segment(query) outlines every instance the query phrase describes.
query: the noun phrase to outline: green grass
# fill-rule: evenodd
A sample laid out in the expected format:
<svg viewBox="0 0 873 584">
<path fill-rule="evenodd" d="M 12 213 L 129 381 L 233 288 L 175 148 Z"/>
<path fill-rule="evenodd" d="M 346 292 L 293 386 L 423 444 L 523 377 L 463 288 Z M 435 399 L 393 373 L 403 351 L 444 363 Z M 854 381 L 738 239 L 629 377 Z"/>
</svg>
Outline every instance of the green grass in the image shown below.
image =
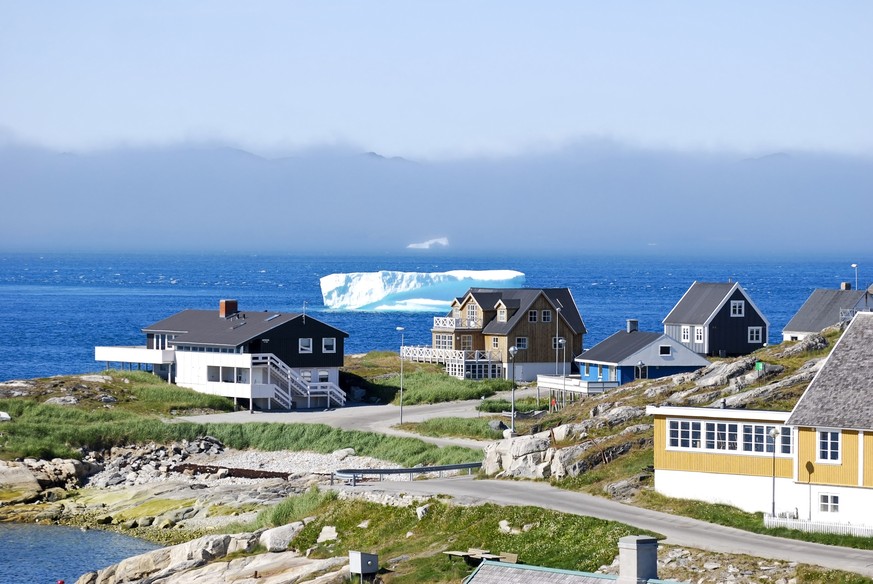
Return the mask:
<svg viewBox="0 0 873 584">
<path fill-rule="evenodd" d="M 315 515 L 319 510 L 337 500 L 337 491 L 320 491 L 316 486 L 305 493 L 288 498 L 272 508 L 266 509 L 259 514 L 256 522 L 256 529 L 267 527 L 274 527 L 288 524 Z"/>
<path fill-rule="evenodd" d="M 502 379 L 474 380 L 462 380 L 451 377 L 443 373 L 420 370 L 409 373 L 405 373 L 403 379 L 403 397 L 405 405 L 430 404 L 451 401 L 478 399 L 494 395 L 498 391 L 511 389 L 511 382 Z M 396 392 L 392 402 L 399 403 L 399 394 L 400 378 L 399 374 L 379 380 L 379 384 Z"/>
<path fill-rule="evenodd" d="M 13 420 L 0 427 L 0 458 L 11 459 L 20 457 L 55 458 L 80 458 L 80 448 L 103 449 L 115 446 L 153 442 L 165 443 L 207 435 L 214 436 L 228 447 L 242 449 L 312 451 L 324 453 L 347 447 L 354 448 L 357 454 L 376 458 L 407 466 L 461 463 L 481 460 L 481 452 L 454 446 L 441 448 L 414 438 L 397 437 L 337 428 L 319 424 L 272 424 L 268 423 L 222 424 L 167 423 L 156 417 L 145 416 L 115 408 L 111 409 L 89 410 L 66 406 L 45 405 L 30 400 L 0 399 L 0 410 L 9 412 Z"/>
<path fill-rule="evenodd" d="M 401 428 L 426 436 L 439 437 L 457 437 L 484 440 L 497 440 L 502 438 L 502 432 L 488 426 L 489 419 L 483 418 L 432 418 L 420 423 L 403 424 Z"/>
<path fill-rule="evenodd" d="M 477 406 L 478 411 L 488 413 L 499 413 L 511 411 L 511 401 L 507 399 L 499 398 L 497 399 L 487 399 Z M 548 398 L 546 397 L 541 399 L 538 407 L 536 398 L 531 397 L 516 399 L 515 405 L 517 412 L 526 413 L 534 411 L 538 409 L 544 409 L 548 408 Z"/>
<path fill-rule="evenodd" d="M 504 552 L 518 553 L 521 562 L 558 568 L 592 571 L 604 564 L 611 563 L 617 552 L 617 542 L 620 537 L 639 533 L 635 528 L 619 523 L 551 511 L 535 507 L 503 507 L 491 504 L 476 506 L 455 506 L 432 500 L 427 514 L 419 522 L 414 507 L 405 508 L 386 506 L 354 500 L 338 500 L 322 509 L 322 514 L 304 528 L 292 544 L 298 550 L 313 548 L 313 557 L 325 557 L 345 554 L 347 549 L 358 549 L 378 554 L 384 566 L 387 559 L 407 555 L 409 560 L 398 562 L 394 572 L 380 575 L 392 583 L 417 582 L 459 582 L 471 571 L 465 563 L 441 554 L 447 550 L 465 550 L 472 547 L 490 549 L 493 553 Z M 317 544 L 316 539 L 325 525 L 336 526 L 338 541 Z M 507 520 L 518 533 L 504 533 L 499 526 L 500 520 Z"/>
</svg>

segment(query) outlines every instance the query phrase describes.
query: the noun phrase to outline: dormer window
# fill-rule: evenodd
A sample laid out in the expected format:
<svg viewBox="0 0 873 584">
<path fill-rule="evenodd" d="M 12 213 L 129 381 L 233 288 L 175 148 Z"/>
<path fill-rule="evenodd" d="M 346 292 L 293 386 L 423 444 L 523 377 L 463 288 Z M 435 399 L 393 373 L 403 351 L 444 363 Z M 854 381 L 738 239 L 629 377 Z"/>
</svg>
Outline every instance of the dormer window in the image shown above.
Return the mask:
<svg viewBox="0 0 873 584">
<path fill-rule="evenodd" d="M 472 303 L 467 306 L 467 317 L 469 324 L 476 323 L 478 315 L 477 305 Z"/>
<path fill-rule="evenodd" d="M 497 314 L 497 318 L 498 322 L 506 322 L 507 318 L 507 310 L 504 308 L 499 308 Z"/>
</svg>

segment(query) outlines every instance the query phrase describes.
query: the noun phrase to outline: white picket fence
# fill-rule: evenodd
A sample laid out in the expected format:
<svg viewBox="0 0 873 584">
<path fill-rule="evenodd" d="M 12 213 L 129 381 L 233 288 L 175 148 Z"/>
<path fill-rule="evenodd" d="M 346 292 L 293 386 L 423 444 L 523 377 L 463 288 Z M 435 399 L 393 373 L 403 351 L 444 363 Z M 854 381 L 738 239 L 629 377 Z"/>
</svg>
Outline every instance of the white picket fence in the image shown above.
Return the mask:
<svg viewBox="0 0 873 584">
<path fill-rule="evenodd" d="M 826 533 L 840 535 L 848 535 L 862 537 L 868 537 L 873 536 L 873 526 L 868 526 L 820 522 L 780 517 L 774 517 L 770 515 L 764 515 L 764 525 L 768 528 L 775 528 L 780 527 L 808 532 Z"/>
</svg>

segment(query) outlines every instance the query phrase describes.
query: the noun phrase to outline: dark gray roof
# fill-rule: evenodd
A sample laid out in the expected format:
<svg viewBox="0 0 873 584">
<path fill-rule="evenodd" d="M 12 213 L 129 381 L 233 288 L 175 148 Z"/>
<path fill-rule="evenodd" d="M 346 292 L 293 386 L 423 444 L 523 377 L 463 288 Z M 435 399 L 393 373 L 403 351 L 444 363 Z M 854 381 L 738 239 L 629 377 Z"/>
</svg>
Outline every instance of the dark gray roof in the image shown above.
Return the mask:
<svg viewBox="0 0 873 584">
<path fill-rule="evenodd" d="M 704 324 L 733 292 L 734 288 L 740 285 L 736 283 L 704 283 L 695 281 L 663 321 L 664 324 Z"/>
<path fill-rule="evenodd" d="M 860 312 L 855 316 L 798 402 L 786 423 L 791 426 L 818 427 L 865 430 L 873 429 L 873 342 L 873 312 Z"/>
<path fill-rule="evenodd" d="M 253 312 L 241 311 L 228 318 L 219 317 L 219 310 L 196 310 L 190 309 L 178 313 L 141 330 L 146 333 L 172 333 L 176 335 L 175 344 L 210 345 L 236 347 L 277 327 L 298 318 L 305 317 L 302 313 Z M 347 337 L 349 335 L 337 329 L 337 336 Z M 320 322 L 307 314 L 305 318 Z"/>
<path fill-rule="evenodd" d="M 607 363 L 618 363 L 645 347 L 657 341 L 665 335 L 661 333 L 638 331 L 629 332 L 623 330 L 614 334 L 583 353 L 576 360 Z"/>
<path fill-rule="evenodd" d="M 616 575 L 599 574 L 577 571 L 548 568 L 530 565 L 483 561 L 471 575 L 465 580 L 463 584 L 602 584 L 616 581 Z M 648 579 L 648 584 L 667 584 L 662 579 Z"/>
<path fill-rule="evenodd" d="M 840 310 L 853 308 L 866 293 L 865 291 L 853 290 L 825 289 L 815 289 L 799 310 L 783 329 L 787 332 L 801 332 L 816 333 L 841 321 Z"/>
<path fill-rule="evenodd" d="M 483 333 L 487 334 L 504 335 L 509 333 L 522 318 L 527 318 L 527 311 L 540 295 L 544 295 L 555 308 L 561 307 L 561 317 L 576 334 L 583 334 L 587 332 L 581 315 L 569 289 L 561 288 L 536 289 L 532 288 L 508 288 L 500 289 L 478 288 L 471 288 L 464 297 L 472 295 L 477 304 L 484 309 L 493 309 L 501 299 L 510 308 L 517 308 L 516 312 L 504 322 L 498 322 L 495 318 L 483 328 Z"/>
</svg>

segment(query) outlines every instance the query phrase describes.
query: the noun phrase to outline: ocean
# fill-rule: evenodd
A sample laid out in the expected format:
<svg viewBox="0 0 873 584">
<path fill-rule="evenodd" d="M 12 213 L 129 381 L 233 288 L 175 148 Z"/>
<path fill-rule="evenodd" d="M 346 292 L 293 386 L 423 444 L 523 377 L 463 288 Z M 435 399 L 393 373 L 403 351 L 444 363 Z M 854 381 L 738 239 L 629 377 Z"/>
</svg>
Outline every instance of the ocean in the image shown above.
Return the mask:
<svg viewBox="0 0 873 584">
<path fill-rule="evenodd" d="M 0 254 L 0 381 L 99 371 L 103 365 L 94 361 L 95 345 L 143 345 L 142 328 L 187 308 L 216 309 L 221 298 L 236 298 L 242 311 L 304 312 L 349 333 L 345 351 L 350 354 L 378 350 L 398 351 L 401 340 L 395 327 L 403 326 L 405 344 L 429 345 L 432 316 L 445 313 L 376 311 L 368 312 L 332 310 L 323 306 L 319 279 L 327 274 L 385 270 L 425 272 L 510 269 L 525 273 L 527 287 L 569 287 L 589 330 L 584 340 L 586 349 L 624 327 L 627 318 L 637 318 L 641 330 L 662 331 L 661 321 L 694 281 L 739 281 L 771 323 L 768 343 L 780 342 L 782 328 L 815 288 L 837 288 L 842 281 L 854 283 L 855 273 L 849 264 L 871 265 L 862 258 L 832 259 L 783 258 L 779 259 L 719 259 L 648 257 L 471 256 L 466 257 L 420 253 L 357 257 L 230 254 Z"/>
</svg>

